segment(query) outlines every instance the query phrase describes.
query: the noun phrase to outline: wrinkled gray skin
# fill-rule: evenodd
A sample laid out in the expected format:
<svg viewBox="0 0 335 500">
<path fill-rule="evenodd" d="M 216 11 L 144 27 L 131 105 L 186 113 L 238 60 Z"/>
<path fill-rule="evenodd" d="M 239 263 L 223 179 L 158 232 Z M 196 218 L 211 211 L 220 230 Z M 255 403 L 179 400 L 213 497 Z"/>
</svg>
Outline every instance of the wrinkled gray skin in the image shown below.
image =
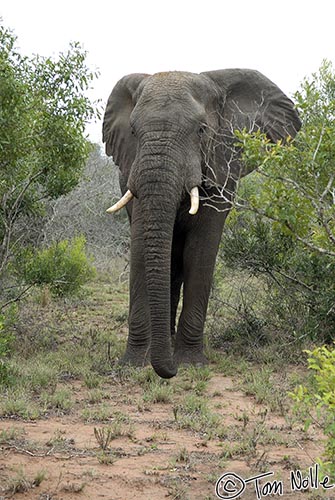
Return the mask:
<svg viewBox="0 0 335 500">
<path fill-rule="evenodd" d="M 134 74 L 122 78 L 116 85 L 109 98 L 104 117 L 103 134 L 107 155 L 112 155 L 120 170 L 120 185 L 123 193 L 129 188 L 136 197 L 127 207 L 131 225 L 131 252 L 129 334 L 126 352 L 123 359 L 125 363 L 141 366 L 150 360 L 156 372 L 165 379 L 174 376 L 180 363 L 205 364 L 206 360 L 203 350 L 203 332 L 215 261 L 224 224 L 238 179 L 246 173 L 236 153 L 232 154 L 232 130 L 245 128 L 264 131 L 272 142 L 294 136 L 300 127 L 300 121 L 292 103 L 277 86 L 257 71 L 249 70 L 229 69 L 197 74 L 178 72 L 159 73 L 154 75 Z M 189 192 L 195 186 L 199 186 L 201 199 L 198 214 L 189 215 L 190 201 Z M 183 283 L 183 305 L 176 332 L 176 312 Z"/>
</svg>

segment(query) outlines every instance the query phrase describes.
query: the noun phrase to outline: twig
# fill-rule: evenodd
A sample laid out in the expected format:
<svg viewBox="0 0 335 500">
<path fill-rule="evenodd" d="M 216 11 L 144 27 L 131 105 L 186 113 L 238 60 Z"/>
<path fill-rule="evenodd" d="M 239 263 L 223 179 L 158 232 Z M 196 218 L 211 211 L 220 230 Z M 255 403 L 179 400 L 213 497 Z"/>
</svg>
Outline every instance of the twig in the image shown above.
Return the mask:
<svg viewBox="0 0 335 500">
<path fill-rule="evenodd" d="M 42 454 L 39 454 L 33 453 L 28 450 L 21 448 L 20 448 L 15 445 L 7 445 L 5 448 L 5 449 L 14 450 L 19 453 L 26 454 L 33 457 L 37 457 L 42 458 L 46 456 L 47 455 L 46 453 Z"/>
<path fill-rule="evenodd" d="M 14 298 L 9 300 L 0 306 L 0 311 L 4 309 L 6 307 L 11 304 L 19 301 L 25 293 L 27 293 L 31 288 L 35 286 L 35 282 L 24 289 L 18 296 Z"/>
</svg>

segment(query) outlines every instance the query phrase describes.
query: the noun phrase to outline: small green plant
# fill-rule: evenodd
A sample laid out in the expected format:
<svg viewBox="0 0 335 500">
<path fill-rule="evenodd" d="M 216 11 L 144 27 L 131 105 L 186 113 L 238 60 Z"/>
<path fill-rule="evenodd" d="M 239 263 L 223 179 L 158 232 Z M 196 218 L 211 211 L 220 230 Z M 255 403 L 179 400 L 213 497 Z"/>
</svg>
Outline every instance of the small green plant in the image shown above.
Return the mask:
<svg viewBox="0 0 335 500">
<path fill-rule="evenodd" d="M 169 488 L 169 495 L 172 499 L 177 500 L 189 500 L 190 497 L 187 494 L 187 487 L 180 481 L 174 480 L 176 481 L 173 481 Z"/>
<path fill-rule="evenodd" d="M 153 435 L 149 436 L 145 439 L 147 443 L 148 442 L 154 442 L 152 443 L 159 442 L 164 442 L 168 441 L 168 433 L 162 431 L 158 433 L 154 433 Z"/>
<path fill-rule="evenodd" d="M 76 493 L 74 494 L 80 493 L 83 491 L 86 485 L 86 483 L 73 483 L 67 482 L 67 483 L 61 486 L 61 491 L 63 491 L 67 493 Z"/>
<path fill-rule="evenodd" d="M 16 416 L 25 419 L 36 420 L 40 415 L 40 411 L 37 407 L 35 403 L 31 401 L 27 394 L 21 391 L 8 391 L 6 395 L 0 402 L 0 416 L 7 417 L 11 417 Z"/>
<path fill-rule="evenodd" d="M 109 452 L 102 450 L 96 455 L 99 463 L 103 465 L 110 465 L 114 463 L 116 459 L 115 454 L 114 456 L 113 452 Z"/>
<path fill-rule="evenodd" d="M 178 428 L 189 429 L 201 433 L 209 438 L 219 437 L 225 434 L 225 432 L 221 423 L 221 419 L 219 415 L 212 412 L 208 406 L 207 399 L 192 394 L 185 397 L 180 404 L 173 406 L 174 419 L 178 427 Z"/>
<path fill-rule="evenodd" d="M 258 445 L 263 445 L 274 444 L 279 445 L 283 444 L 287 445 L 287 442 L 283 440 L 282 436 L 274 431 L 273 428 L 269 429 L 265 424 L 268 413 L 267 409 L 266 409 L 252 415 L 256 418 L 254 422 L 250 422 L 250 418 L 246 411 L 235 417 L 243 423 L 243 427 L 237 426 L 231 426 L 226 430 L 226 434 L 220 445 L 223 450 L 220 457 L 225 460 L 232 459 L 245 455 L 249 460 L 257 455 L 257 449 Z"/>
<path fill-rule="evenodd" d="M 191 365 L 186 368 L 185 368 L 183 372 L 183 376 L 193 382 L 208 381 L 212 376 L 212 371 L 210 367 L 209 366 L 199 367 Z"/>
<path fill-rule="evenodd" d="M 115 428 L 110 427 L 104 428 L 98 428 L 94 427 L 94 434 L 97 442 L 101 450 L 105 451 L 108 449 L 111 442 L 116 436 L 116 432 Z"/>
<path fill-rule="evenodd" d="M 266 367 L 255 371 L 249 371 L 244 374 L 243 379 L 242 385 L 245 392 L 247 396 L 254 396 L 257 403 L 267 403 L 269 395 L 271 394 L 273 388 L 273 384 L 271 382 L 271 378 L 272 370 Z"/>
<path fill-rule="evenodd" d="M 156 381 L 149 384 L 145 390 L 143 395 L 143 399 L 145 402 L 158 403 L 170 403 L 172 399 L 173 393 L 173 387 L 169 384 L 164 381 L 163 382 L 159 381 Z"/>
<path fill-rule="evenodd" d="M 185 446 L 183 448 L 179 450 L 175 458 L 176 462 L 183 463 L 189 463 L 190 461 L 190 454 Z"/>
<path fill-rule="evenodd" d="M 46 478 L 46 472 L 43 470 L 41 470 L 37 472 L 33 480 L 33 486 L 36 487 L 40 485 Z"/>
<path fill-rule="evenodd" d="M 31 489 L 39 486 L 46 478 L 46 472 L 43 470 L 38 471 L 33 479 L 28 479 L 23 468 L 21 466 L 17 471 L 14 477 L 9 480 L 6 487 L 6 491 L 11 494 L 14 495 L 18 493 L 26 493 Z"/>
<path fill-rule="evenodd" d="M 213 364 L 214 362 L 216 371 L 223 374 L 227 376 L 233 376 L 237 374 L 241 374 L 245 373 L 245 371 L 249 370 L 249 366 L 248 361 L 244 358 L 242 358 L 240 354 L 236 353 L 232 354 L 223 354 L 219 351 L 212 351 Z"/>
<path fill-rule="evenodd" d="M 111 439 L 115 439 L 118 437 L 126 436 L 127 437 L 132 438 L 134 434 L 134 427 L 132 423 L 128 420 L 124 420 L 116 415 L 116 419 L 108 428 L 108 432 L 110 433 L 110 437 Z"/>
<path fill-rule="evenodd" d="M 199 396 L 205 393 L 209 381 L 212 375 L 212 371 L 208 366 L 202 367 L 188 366 L 180 370 L 180 379 L 176 385 L 176 389 L 178 392 L 185 393 L 185 391 L 190 391 L 195 394 Z"/>
<path fill-rule="evenodd" d="M 256 454 L 256 447 L 254 442 L 250 440 L 244 439 L 237 443 L 223 443 L 222 446 L 223 449 L 220 458 L 227 460 L 235 459 L 242 456 L 254 457 Z"/>
<path fill-rule="evenodd" d="M 42 390 L 46 390 L 51 393 L 55 391 L 58 379 L 58 372 L 56 367 L 49 360 L 45 360 L 45 357 L 37 356 L 18 364 L 18 375 L 21 380 L 17 379 L 22 385 L 35 392 L 39 392 Z"/>
<path fill-rule="evenodd" d="M 127 367 L 129 371 L 129 375 L 139 386 L 143 386 L 145 387 L 149 385 L 158 381 L 159 379 L 158 375 L 155 372 L 151 366 L 150 366 L 145 367 L 140 369 L 136 368 L 131 368 Z M 124 369 L 126 368 L 124 367 L 120 367 Z"/>
<path fill-rule="evenodd" d="M 99 389 L 93 389 L 88 392 L 87 400 L 90 404 L 94 404 L 101 403 L 103 399 L 107 399 L 109 395 L 106 394 L 103 390 Z"/>
<path fill-rule="evenodd" d="M 65 431 L 61 430 L 62 429 L 57 429 L 54 433 L 53 437 L 52 437 L 46 442 L 46 446 L 50 447 L 51 448 L 59 450 L 63 450 L 67 448 L 69 445 L 73 445 L 75 442 L 73 438 L 68 439 L 65 435 Z"/>
<path fill-rule="evenodd" d="M 104 403 L 102 403 L 102 404 L 96 407 L 92 408 L 84 408 L 81 413 L 82 418 L 87 422 L 97 421 L 102 422 L 107 422 L 111 420 L 113 416 L 113 412 L 112 408 Z"/>
<path fill-rule="evenodd" d="M 15 441 L 23 438 L 25 432 L 23 428 L 21 429 L 14 427 L 11 428 L 0 430 L 0 445 L 6 443 Z"/>
<path fill-rule="evenodd" d="M 312 423 L 321 428 L 326 437 L 324 456 L 325 460 L 319 459 L 320 466 L 323 473 L 329 475 L 334 481 L 335 477 L 335 422 L 334 418 L 335 412 L 335 348 L 330 348 L 324 346 L 305 351 L 308 356 L 308 368 L 313 371 L 314 377 L 310 386 L 299 385 L 295 390 L 289 394 L 296 403 L 295 410 L 303 419 L 305 424 L 306 431 Z"/>
<path fill-rule="evenodd" d="M 101 377 L 97 374 L 93 372 L 87 372 L 89 373 L 85 374 L 84 381 L 85 386 L 89 389 L 94 389 L 98 388 L 101 383 Z"/>
<path fill-rule="evenodd" d="M 250 421 L 250 417 L 247 411 L 245 410 L 239 414 L 234 415 L 234 416 L 238 421 L 243 422 L 243 429 L 245 430 Z"/>
<path fill-rule="evenodd" d="M 279 385 L 274 382 L 279 375 L 273 376 L 273 372 L 271 368 L 267 367 L 263 367 L 260 369 L 247 371 L 243 374 L 241 388 L 245 391 L 246 395 L 254 396 L 256 402 L 260 404 L 265 404 L 272 411 L 284 415 L 287 413 L 287 396 L 285 386 L 286 380 L 284 379 Z"/>
<path fill-rule="evenodd" d="M 46 409 L 54 409 L 58 410 L 62 412 L 69 412 L 73 405 L 72 394 L 70 390 L 65 387 L 58 388 L 53 394 L 45 393 L 42 396 L 42 400 L 44 403 Z"/>
</svg>

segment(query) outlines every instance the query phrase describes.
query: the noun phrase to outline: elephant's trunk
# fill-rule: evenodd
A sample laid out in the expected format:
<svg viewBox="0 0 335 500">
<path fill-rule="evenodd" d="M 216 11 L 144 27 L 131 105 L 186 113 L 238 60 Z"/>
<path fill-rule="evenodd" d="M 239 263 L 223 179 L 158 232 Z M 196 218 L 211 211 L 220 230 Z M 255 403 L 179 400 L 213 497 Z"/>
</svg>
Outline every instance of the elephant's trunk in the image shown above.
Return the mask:
<svg viewBox="0 0 335 500">
<path fill-rule="evenodd" d="M 170 316 L 171 272 L 171 255 L 173 232 L 177 209 L 181 197 L 182 187 L 176 171 L 170 166 L 166 168 L 157 167 L 146 168 L 141 174 L 138 184 L 138 194 L 144 222 L 144 244 L 145 270 L 151 325 L 151 363 L 157 374 L 164 378 L 171 378 L 178 372 L 173 360 L 171 342 Z"/>
</svg>

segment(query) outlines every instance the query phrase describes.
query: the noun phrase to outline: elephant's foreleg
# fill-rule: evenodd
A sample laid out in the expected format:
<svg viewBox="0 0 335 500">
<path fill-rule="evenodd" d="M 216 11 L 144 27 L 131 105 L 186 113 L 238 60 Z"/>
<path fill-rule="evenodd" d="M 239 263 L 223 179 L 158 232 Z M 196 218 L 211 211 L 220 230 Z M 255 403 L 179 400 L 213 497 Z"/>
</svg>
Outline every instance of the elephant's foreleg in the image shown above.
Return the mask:
<svg viewBox="0 0 335 500">
<path fill-rule="evenodd" d="M 150 318 L 149 309 L 146 286 L 143 247 L 143 230 L 140 216 L 137 213 L 135 200 L 132 214 L 131 235 L 131 252 L 130 275 L 130 290 L 129 313 L 129 332 L 126 351 L 121 363 L 127 363 L 136 366 L 141 366 L 150 363 L 150 341 L 151 337 L 150 328 Z"/>
<path fill-rule="evenodd" d="M 178 326 L 175 347 L 175 359 L 177 363 L 203 364 L 207 362 L 204 352 L 204 327 L 215 262 L 223 227 L 225 216 L 208 208 L 202 211 L 202 218 L 197 225 L 190 230 L 186 239 L 183 257 L 184 284 L 183 293 L 183 307 Z M 210 209 L 211 213 L 206 212 Z"/>
</svg>

